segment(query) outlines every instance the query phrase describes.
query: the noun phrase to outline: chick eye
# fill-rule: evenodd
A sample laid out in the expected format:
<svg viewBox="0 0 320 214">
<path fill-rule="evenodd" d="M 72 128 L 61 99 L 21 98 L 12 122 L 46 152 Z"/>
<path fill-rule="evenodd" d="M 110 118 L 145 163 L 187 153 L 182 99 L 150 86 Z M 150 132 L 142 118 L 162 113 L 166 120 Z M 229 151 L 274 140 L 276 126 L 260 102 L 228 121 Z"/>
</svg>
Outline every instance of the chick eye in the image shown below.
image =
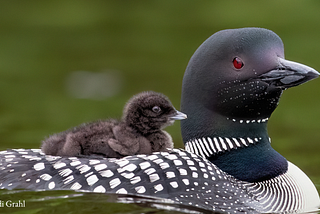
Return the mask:
<svg viewBox="0 0 320 214">
<path fill-rule="evenodd" d="M 158 113 L 162 110 L 161 109 L 159 106 L 154 106 L 152 109 L 153 112 Z"/>
<path fill-rule="evenodd" d="M 238 57 L 235 57 L 233 60 L 233 64 L 236 69 L 241 69 L 244 65 L 243 61 L 241 61 L 243 60 Z"/>
</svg>

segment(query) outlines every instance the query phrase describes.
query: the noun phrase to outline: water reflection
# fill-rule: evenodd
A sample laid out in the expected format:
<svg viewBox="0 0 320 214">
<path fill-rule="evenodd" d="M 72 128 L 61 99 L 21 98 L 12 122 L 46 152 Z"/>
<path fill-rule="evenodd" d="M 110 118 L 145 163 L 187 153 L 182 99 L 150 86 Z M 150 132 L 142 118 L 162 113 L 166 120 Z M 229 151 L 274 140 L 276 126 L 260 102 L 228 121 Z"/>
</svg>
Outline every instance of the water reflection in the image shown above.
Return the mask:
<svg viewBox="0 0 320 214">
<path fill-rule="evenodd" d="M 147 197 L 142 197 L 129 195 L 109 194 L 101 194 L 85 192 L 77 192 L 65 190 L 47 191 L 41 191 L 11 190 L 12 191 L 4 190 L 0 190 L 0 200 L 4 202 L 4 206 L 0 208 L 0 213 L 16 213 L 20 212 L 27 213 L 84 213 L 82 214 L 91 213 L 116 213 L 131 214 L 146 213 L 163 214 L 167 213 L 174 214 L 189 213 L 193 214 L 200 213 L 215 213 L 211 211 L 201 209 L 196 207 L 177 204 L 174 204 L 169 200 Z M 21 200 L 19 201 L 25 201 L 26 207 L 14 208 L 6 207 L 5 204 L 8 200 L 13 202 Z"/>
<path fill-rule="evenodd" d="M 43 191 L 11 190 L 0 190 L 0 205 L 4 203 L 4 206 L 0 206 L 0 213 L 80 213 L 84 214 L 99 213 L 111 213 L 134 214 L 146 213 L 161 214 L 180 214 L 184 213 L 193 214 L 204 213 L 202 214 L 217 213 L 207 210 L 201 209 L 197 207 L 175 204 L 169 200 L 157 198 L 115 194 L 102 194 L 86 192 L 78 192 L 67 190 Z M 6 207 L 6 202 L 11 202 L 13 203 L 19 201 L 25 201 L 26 206 L 18 208 Z M 319 213 L 320 210 L 314 210 L 307 213 Z"/>
</svg>

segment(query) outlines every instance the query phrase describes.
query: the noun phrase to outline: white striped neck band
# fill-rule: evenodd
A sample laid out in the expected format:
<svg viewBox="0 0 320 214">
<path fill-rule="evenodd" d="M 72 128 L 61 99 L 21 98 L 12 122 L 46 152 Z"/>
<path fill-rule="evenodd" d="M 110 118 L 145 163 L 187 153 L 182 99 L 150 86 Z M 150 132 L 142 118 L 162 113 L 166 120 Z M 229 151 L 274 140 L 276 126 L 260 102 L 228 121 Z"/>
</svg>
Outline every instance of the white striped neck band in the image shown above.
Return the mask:
<svg viewBox="0 0 320 214">
<path fill-rule="evenodd" d="M 244 124 L 255 123 L 265 123 L 270 119 L 268 118 L 261 119 L 251 120 L 247 120 L 239 119 L 241 120 L 235 119 L 227 118 L 225 119 L 230 120 L 236 123 Z"/>
<path fill-rule="evenodd" d="M 188 141 L 185 145 L 185 150 L 203 157 L 206 158 L 210 157 L 212 155 L 222 152 L 228 151 L 242 147 L 246 147 L 250 145 L 251 144 L 255 144 L 262 140 L 262 138 L 261 137 L 249 138 L 238 138 L 218 137 L 202 137 L 204 138 L 199 138 Z M 270 138 L 269 141 L 270 143 Z"/>
</svg>

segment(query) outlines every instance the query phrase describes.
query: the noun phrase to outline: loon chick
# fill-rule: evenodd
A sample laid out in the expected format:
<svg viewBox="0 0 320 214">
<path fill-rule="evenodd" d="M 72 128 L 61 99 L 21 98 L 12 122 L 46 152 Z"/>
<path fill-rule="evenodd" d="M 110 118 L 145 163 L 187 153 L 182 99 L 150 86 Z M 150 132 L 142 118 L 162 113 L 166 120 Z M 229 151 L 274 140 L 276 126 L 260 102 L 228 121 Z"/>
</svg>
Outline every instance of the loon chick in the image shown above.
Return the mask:
<svg viewBox="0 0 320 214">
<path fill-rule="evenodd" d="M 307 66 L 284 59 L 284 50 L 282 40 L 270 30 L 258 28 L 243 28 L 219 31 L 207 39 L 196 51 L 190 60 L 183 79 L 182 90 L 181 110 L 188 115 L 188 120 L 182 120 L 181 128 L 186 150 L 176 149 L 166 152 L 159 152 L 148 155 L 127 156 L 121 159 L 103 158 L 64 157 L 45 155 L 38 150 L 15 149 L 0 152 L 0 188 L 12 189 L 51 190 L 59 189 L 145 196 L 162 200 L 164 207 L 172 208 L 178 204 L 216 212 L 233 213 L 270 213 L 307 212 L 312 211 L 320 205 L 318 193 L 313 183 L 298 167 L 288 161 L 271 147 L 267 130 L 268 119 L 276 108 L 283 90 L 301 84 L 317 77 L 318 72 Z"/>
<path fill-rule="evenodd" d="M 65 156 L 69 157 L 83 155 L 100 155 L 109 158 L 121 158 L 125 156 L 140 154 L 150 154 L 154 152 L 166 151 L 173 148 L 173 143 L 170 135 L 161 129 L 173 124 L 174 120 L 181 120 L 186 118 L 186 115 L 176 110 L 172 105 L 168 98 L 162 94 L 151 91 L 140 93 L 132 97 L 125 106 L 122 120 L 118 121 L 112 119 L 99 121 L 81 125 L 72 129 L 51 136 L 44 140 L 41 148 L 44 153 L 48 155 Z"/>
</svg>

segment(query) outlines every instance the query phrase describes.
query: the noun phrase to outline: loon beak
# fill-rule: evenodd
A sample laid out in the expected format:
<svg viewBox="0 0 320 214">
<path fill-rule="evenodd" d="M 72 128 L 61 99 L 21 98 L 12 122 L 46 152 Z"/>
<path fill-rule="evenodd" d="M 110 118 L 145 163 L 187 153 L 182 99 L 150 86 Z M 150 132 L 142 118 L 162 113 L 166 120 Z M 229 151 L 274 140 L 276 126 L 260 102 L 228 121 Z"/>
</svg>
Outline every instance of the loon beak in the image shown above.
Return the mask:
<svg viewBox="0 0 320 214">
<path fill-rule="evenodd" d="M 174 120 L 182 120 L 187 118 L 187 115 L 183 113 L 176 110 L 176 111 L 173 115 L 169 117 L 169 119 Z"/>
<path fill-rule="evenodd" d="M 319 75 L 318 71 L 308 66 L 295 62 L 283 59 L 284 58 L 278 58 L 279 63 L 277 68 L 261 75 L 259 77 L 262 81 L 266 82 L 270 85 L 273 85 L 280 88 L 285 89 L 292 87 L 297 86 L 313 79 L 317 78 Z"/>
</svg>

